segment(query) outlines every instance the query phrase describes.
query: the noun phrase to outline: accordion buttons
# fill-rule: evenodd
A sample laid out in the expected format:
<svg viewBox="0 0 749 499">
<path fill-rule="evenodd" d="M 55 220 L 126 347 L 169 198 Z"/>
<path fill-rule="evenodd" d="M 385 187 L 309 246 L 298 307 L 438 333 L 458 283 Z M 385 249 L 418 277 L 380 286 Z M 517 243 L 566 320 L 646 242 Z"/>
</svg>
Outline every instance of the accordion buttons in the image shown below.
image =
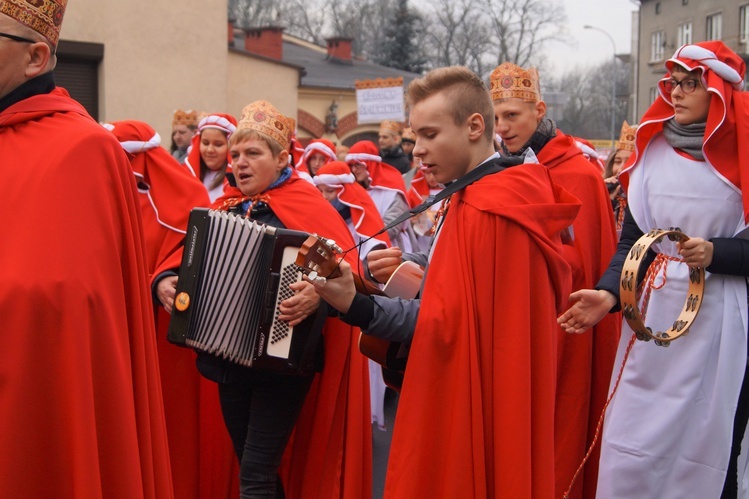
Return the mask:
<svg viewBox="0 0 749 499">
<path fill-rule="evenodd" d="M 180 292 L 175 299 L 175 307 L 178 311 L 183 312 L 188 308 L 190 303 L 190 299 L 189 295 L 185 292 Z"/>
</svg>

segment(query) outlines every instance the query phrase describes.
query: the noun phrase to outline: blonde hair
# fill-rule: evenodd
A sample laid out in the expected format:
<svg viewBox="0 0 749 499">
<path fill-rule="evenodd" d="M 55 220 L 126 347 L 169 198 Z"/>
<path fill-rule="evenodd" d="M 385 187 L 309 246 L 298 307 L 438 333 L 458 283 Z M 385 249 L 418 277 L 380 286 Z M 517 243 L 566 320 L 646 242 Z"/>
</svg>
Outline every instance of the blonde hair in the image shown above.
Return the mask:
<svg viewBox="0 0 749 499">
<path fill-rule="evenodd" d="M 285 149 L 275 140 L 267 135 L 250 128 L 240 128 L 232 135 L 229 141 L 229 146 L 231 147 L 239 143 L 249 139 L 256 140 L 260 140 L 266 143 L 269 147 L 273 156 L 276 157 Z"/>
<path fill-rule="evenodd" d="M 445 92 L 451 105 L 453 118 L 456 124 L 461 125 L 474 113 L 480 114 L 484 121 L 485 128 L 483 136 L 490 141 L 494 141 L 494 109 L 489 92 L 480 77 L 466 67 L 460 66 L 452 66 L 432 70 L 423 77 L 415 79 L 410 83 L 407 89 L 407 104 L 410 108 L 431 96 L 441 92 Z"/>
</svg>

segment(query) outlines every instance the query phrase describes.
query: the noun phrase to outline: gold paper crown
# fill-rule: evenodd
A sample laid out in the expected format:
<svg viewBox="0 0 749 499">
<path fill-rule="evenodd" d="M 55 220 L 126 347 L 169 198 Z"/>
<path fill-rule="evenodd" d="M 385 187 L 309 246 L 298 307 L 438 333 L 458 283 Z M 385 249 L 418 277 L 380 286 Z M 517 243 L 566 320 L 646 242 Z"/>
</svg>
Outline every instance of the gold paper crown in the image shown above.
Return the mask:
<svg viewBox="0 0 749 499">
<path fill-rule="evenodd" d="M 196 111 L 190 110 L 177 110 L 174 112 L 172 126 L 182 125 L 191 126 L 197 127 L 198 123 L 198 115 Z"/>
<path fill-rule="evenodd" d="M 57 45 L 60 31 L 66 6 L 68 0 L 0 0 L 0 13 L 4 14 L 39 33 L 50 42 L 53 46 Z"/>
<path fill-rule="evenodd" d="M 539 76 L 537 71 L 534 67 L 526 70 L 514 64 L 508 62 L 504 62 L 491 73 L 490 80 L 490 87 L 491 97 L 493 101 L 510 98 L 517 98 L 527 102 L 535 103 L 541 100 L 539 82 Z"/>
<path fill-rule="evenodd" d="M 619 150 L 624 150 L 634 152 L 635 146 L 635 140 L 637 125 L 630 126 L 625 120 L 622 126 L 619 140 L 617 148 Z"/>
<path fill-rule="evenodd" d="M 385 120 L 380 123 L 380 131 L 386 131 L 394 134 L 400 136 L 401 134 L 402 128 L 400 124 L 394 121 Z"/>
<path fill-rule="evenodd" d="M 284 150 L 288 150 L 295 128 L 295 119 L 282 115 L 271 103 L 261 100 L 252 103 L 244 107 L 241 119 L 237 127 L 237 131 L 244 129 L 250 129 L 268 136 L 280 144 Z"/>
</svg>

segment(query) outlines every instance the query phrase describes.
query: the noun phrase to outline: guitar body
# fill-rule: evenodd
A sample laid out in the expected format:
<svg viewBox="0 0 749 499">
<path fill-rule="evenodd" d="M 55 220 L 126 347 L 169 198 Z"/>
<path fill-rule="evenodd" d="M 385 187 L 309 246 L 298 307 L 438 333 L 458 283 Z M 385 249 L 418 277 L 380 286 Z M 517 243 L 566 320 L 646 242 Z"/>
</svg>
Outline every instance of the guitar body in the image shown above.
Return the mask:
<svg viewBox="0 0 749 499">
<path fill-rule="evenodd" d="M 398 342 L 393 342 L 368 335 L 360 332 L 359 347 L 361 353 L 381 365 L 383 378 L 387 386 L 397 391 L 401 389 L 408 353 L 408 346 Z M 340 276 L 337 259 L 337 254 L 341 252 L 337 246 L 316 235 L 311 235 L 300 249 L 296 260 L 296 264 L 302 272 L 314 279 L 324 275 L 326 279 Z M 357 291 L 369 295 L 383 295 L 382 291 L 373 284 L 354 273 L 354 279 Z"/>
<path fill-rule="evenodd" d="M 362 332 L 359 339 L 359 348 L 360 352 L 380 365 L 382 370 L 383 379 L 388 387 L 396 391 L 400 391 L 402 385 L 407 359 L 408 351 L 408 347 L 402 343 L 385 340 L 372 336 Z"/>
</svg>

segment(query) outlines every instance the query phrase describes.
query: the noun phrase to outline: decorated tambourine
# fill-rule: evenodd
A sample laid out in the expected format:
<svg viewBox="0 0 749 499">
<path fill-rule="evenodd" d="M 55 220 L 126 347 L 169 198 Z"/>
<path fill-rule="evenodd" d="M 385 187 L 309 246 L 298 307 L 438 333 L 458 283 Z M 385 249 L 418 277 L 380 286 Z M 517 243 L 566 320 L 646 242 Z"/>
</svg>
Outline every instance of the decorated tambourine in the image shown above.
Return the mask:
<svg viewBox="0 0 749 499">
<path fill-rule="evenodd" d="M 651 328 L 645 326 L 637 302 L 637 288 L 638 276 L 641 265 L 652 245 L 659 242 L 666 236 L 673 241 L 685 241 L 689 239 L 679 228 L 670 228 L 669 230 L 653 229 L 639 239 L 632 247 L 624 263 L 620 285 L 620 298 L 623 316 L 635 334 L 638 340 L 647 341 L 653 340 L 656 345 L 666 347 L 674 340 L 686 334 L 693 323 L 699 311 L 702 301 L 704 289 L 705 273 L 703 268 L 689 268 L 689 275 L 690 280 L 684 307 L 670 329 L 653 333 Z"/>
</svg>

